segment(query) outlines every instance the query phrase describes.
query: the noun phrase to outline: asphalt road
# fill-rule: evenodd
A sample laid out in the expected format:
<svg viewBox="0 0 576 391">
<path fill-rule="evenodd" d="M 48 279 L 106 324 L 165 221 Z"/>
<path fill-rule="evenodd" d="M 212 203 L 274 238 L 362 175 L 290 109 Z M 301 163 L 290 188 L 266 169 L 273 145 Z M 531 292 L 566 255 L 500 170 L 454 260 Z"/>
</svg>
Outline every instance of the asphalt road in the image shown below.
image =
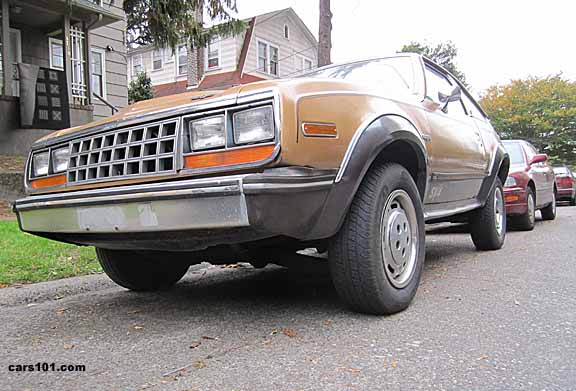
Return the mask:
<svg viewBox="0 0 576 391">
<path fill-rule="evenodd" d="M 556 222 L 538 222 L 534 232 L 509 232 L 504 249 L 496 252 L 476 252 L 468 235 L 460 229 L 446 229 L 428 234 L 425 274 L 413 305 L 405 312 L 385 318 L 354 314 L 342 307 L 326 275 L 295 272 L 273 266 L 259 271 L 250 267 L 193 269 L 172 291 L 155 294 L 136 294 L 117 287 L 100 275 L 0 290 L 0 390 L 290 390 L 426 390 L 430 389 L 487 390 L 576 390 L 576 208 L 561 207 Z M 86 365 L 86 372 L 9 373 L 9 364 L 33 364 L 37 362 Z"/>
</svg>

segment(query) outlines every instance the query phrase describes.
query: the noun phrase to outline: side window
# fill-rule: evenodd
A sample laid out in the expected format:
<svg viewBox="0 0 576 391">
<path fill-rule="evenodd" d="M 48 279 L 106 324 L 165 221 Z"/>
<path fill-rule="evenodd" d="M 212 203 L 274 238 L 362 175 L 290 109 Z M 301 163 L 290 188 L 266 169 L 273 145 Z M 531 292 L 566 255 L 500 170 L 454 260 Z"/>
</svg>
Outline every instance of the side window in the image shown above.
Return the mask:
<svg viewBox="0 0 576 391">
<path fill-rule="evenodd" d="M 443 75 L 428 67 L 425 68 L 426 78 L 426 95 L 434 101 L 440 103 L 440 94 L 446 95 L 450 95 L 456 86 L 456 83 L 451 81 Z M 458 117 L 467 115 L 461 101 L 451 102 L 448 106 L 448 115 Z"/>
<path fill-rule="evenodd" d="M 536 149 L 531 145 L 529 144 L 525 144 L 524 147 L 527 156 L 527 160 L 530 161 L 532 160 L 537 153 Z"/>
<path fill-rule="evenodd" d="M 462 100 L 466 110 L 468 114 L 475 118 L 483 120 L 486 120 L 485 116 L 482 113 L 479 109 L 476 103 L 465 93 L 463 93 L 462 96 Z"/>
</svg>

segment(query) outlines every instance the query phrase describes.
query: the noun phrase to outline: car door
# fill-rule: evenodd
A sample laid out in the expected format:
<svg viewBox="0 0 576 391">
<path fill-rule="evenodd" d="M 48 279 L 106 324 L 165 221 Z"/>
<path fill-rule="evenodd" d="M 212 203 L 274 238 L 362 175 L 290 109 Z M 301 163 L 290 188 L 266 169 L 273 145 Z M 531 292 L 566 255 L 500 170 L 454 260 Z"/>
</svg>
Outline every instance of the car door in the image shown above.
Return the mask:
<svg viewBox="0 0 576 391">
<path fill-rule="evenodd" d="M 461 100 L 450 102 L 443 111 L 443 105 L 440 101 L 440 97 L 450 95 L 457 85 L 449 76 L 427 63 L 425 67 L 426 89 L 426 96 L 423 103 L 426 110 L 429 127 L 426 135 L 430 168 L 432 176 L 429 190 L 425 203 L 440 203 L 466 200 L 476 198 L 485 174 L 487 164 L 483 142 L 477 127 L 472 119 L 466 114 Z"/>
<path fill-rule="evenodd" d="M 550 202 L 552 198 L 554 175 L 552 170 L 552 179 L 550 176 L 547 163 L 537 163 L 529 164 L 537 153 L 538 153 L 535 147 L 533 147 L 530 143 L 524 142 L 522 144 L 526 154 L 529 167 L 529 174 L 534 180 L 536 188 L 536 205 L 538 208 L 544 206 Z"/>
</svg>

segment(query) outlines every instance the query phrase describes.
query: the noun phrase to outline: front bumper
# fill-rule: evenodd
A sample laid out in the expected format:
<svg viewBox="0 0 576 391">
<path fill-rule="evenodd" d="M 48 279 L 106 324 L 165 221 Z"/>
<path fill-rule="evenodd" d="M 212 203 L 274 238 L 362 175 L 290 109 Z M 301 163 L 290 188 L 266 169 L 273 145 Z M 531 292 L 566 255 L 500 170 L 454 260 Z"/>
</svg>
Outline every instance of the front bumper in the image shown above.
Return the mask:
<svg viewBox="0 0 576 391">
<path fill-rule="evenodd" d="M 558 188 L 557 191 L 557 200 L 562 201 L 570 200 L 574 199 L 575 195 L 575 190 L 572 188 Z"/>
<path fill-rule="evenodd" d="M 504 192 L 506 207 L 506 215 L 521 215 L 526 213 L 528 209 L 527 204 L 527 197 L 525 189 L 517 187 L 512 187 L 508 188 L 504 188 Z"/>
<path fill-rule="evenodd" d="M 267 170 L 261 173 L 176 181 L 65 193 L 32 196 L 16 201 L 15 208 L 21 229 L 34 234 L 66 242 L 118 249 L 159 249 L 192 250 L 222 244 L 234 244 L 276 236 L 287 236 L 304 240 L 320 214 L 327 196 L 333 184 L 336 172 L 332 170 L 319 170 L 301 167 L 287 167 Z"/>
</svg>

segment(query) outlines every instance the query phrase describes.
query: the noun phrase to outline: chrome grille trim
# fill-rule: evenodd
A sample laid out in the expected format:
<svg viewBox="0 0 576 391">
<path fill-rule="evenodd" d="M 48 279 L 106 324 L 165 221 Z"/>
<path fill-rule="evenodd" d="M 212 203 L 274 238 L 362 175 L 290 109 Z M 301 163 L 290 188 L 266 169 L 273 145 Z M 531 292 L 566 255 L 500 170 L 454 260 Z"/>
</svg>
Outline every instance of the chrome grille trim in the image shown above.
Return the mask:
<svg viewBox="0 0 576 391">
<path fill-rule="evenodd" d="M 70 141 L 69 145 L 70 151 L 69 166 L 67 172 L 67 183 L 71 185 L 126 179 L 134 177 L 153 176 L 174 174 L 178 168 L 177 153 L 179 149 L 180 118 L 173 118 L 142 125 L 119 129 Z"/>
</svg>

